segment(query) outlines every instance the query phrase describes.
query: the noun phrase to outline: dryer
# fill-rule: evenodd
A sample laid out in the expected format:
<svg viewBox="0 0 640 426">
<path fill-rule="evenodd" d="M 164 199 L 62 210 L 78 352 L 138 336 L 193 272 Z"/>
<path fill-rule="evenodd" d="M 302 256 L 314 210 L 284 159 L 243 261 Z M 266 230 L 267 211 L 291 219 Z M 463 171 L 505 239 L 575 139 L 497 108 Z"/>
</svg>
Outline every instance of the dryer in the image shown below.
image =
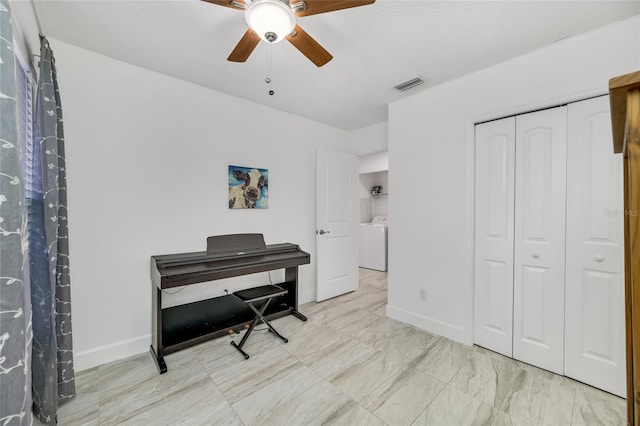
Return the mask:
<svg viewBox="0 0 640 426">
<path fill-rule="evenodd" d="M 371 223 L 361 223 L 359 226 L 359 266 L 364 268 L 382 271 L 387 271 L 387 267 L 388 257 L 387 253 L 388 239 L 388 228 L 387 224 L 388 220 L 388 216 L 375 216 Z"/>
</svg>

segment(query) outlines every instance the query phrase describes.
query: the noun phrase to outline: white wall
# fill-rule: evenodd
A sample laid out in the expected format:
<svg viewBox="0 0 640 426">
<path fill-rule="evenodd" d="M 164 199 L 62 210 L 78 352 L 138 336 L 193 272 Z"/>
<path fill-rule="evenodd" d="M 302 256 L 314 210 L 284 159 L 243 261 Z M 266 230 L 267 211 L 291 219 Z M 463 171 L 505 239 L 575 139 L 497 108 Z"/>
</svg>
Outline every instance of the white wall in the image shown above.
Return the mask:
<svg viewBox="0 0 640 426">
<path fill-rule="evenodd" d="M 370 222 L 374 216 L 384 215 L 388 216 L 388 171 L 383 171 L 379 172 L 360 174 L 359 179 L 360 215 L 360 223 Z M 373 186 L 382 186 L 382 193 L 385 195 L 372 196 L 371 190 Z"/>
<path fill-rule="evenodd" d="M 387 151 L 388 143 L 388 122 L 382 122 L 356 130 L 349 133 L 347 141 L 347 146 L 349 150 L 357 155 L 363 155 Z"/>
<path fill-rule="evenodd" d="M 311 254 L 312 264 L 300 267 L 300 302 L 315 299 L 315 151 L 332 141 L 334 148 L 345 143 L 348 133 L 325 125 L 255 104 L 114 60 L 55 40 L 50 40 L 56 58 L 63 110 L 68 171 L 68 191 L 75 367 L 80 370 L 133 354 L 148 351 L 150 343 L 151 307 L 150 255 L 206 250 L 206 236 L 235 233 L 263 233 L 267 244 L 293 242 Z M 228 210 L 228 168 L 229 164 L 265 168 L 269 171 L 269 208 L 265 210 Z M 195 286 L 168 299 L 169 305 L 205 294 L 222 294 L 222 289 L 268 282 L 266 273 L 250 277 Z"/>
<path fill-rule="evenodd" d="M 359 159 L 359 173 L 362 174 L 380 172 L 384 171 L 388 171 L 389 167 L 388 151 L 378 153 L 360 156 Z"/>
<path fill-rule="evenodd" d="M 376 196 L 370 195 L 372 208 L 371 207 L 372 216 L 388 216 L 388 205 L 389 193 L 390 191 L 388 181 L 389 171 L 382 171 L 384 172 L 371 173 L 374 177 L 372 186 L 379 185 L 377 186 L 382 186 L 382 193 Z"/>
<path fill-rule="evenodd" d="M 388 152 L 386 151 L 359 156 L 359 185 L 360 223 L 370 222 L 374 216 L 381 215 L 388 216 L 388 202 L 387 195 L 381 196 L 371 196 L 371 188 L 376 185 L 382 186 L 384 194 L 388 194 L 388 177 L 389 161 Z M 366 131 L 355 131 L 360 135 L 370 135 L 372 129 L 379 129 L 383 127 L 386 131 L 386 122 L 384 126 L 378 125 L 372 127 L 366 128 Z M 370 139 L 366 140 L 375 140 L 375 138 Z"/>
<path fill-rule="evenodd" d="M 640 69 L 640 16 L 585 34 L 560 41 L 545 48 L 478 72 L 435 87 L 389 105 L 389 156 L 394 168 L 389 180 L 394 194 L 389 200 L 389 210 L 393 231 L 389 237 L 389 296 L 388 315 L 464 343 L 472 344 L 473 298 L 473 167 L 474 123 L 480 121 L 540 108 L 607 92 L 608 78 Z M 419 288 L 427 289 L 427 301 L 421 301 L 419 297 Z"/>
</svg>

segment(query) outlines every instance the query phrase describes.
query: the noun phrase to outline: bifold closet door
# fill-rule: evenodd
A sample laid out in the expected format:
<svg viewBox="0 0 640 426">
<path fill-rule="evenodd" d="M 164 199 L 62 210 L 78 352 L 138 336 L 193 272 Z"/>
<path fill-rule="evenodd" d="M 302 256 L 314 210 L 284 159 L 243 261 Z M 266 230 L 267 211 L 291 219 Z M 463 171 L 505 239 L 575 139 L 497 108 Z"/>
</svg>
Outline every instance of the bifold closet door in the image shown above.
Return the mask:
<svg viewBox="0 0 640 426">
<path fill-rule="evenodd" d="M 477 125 L 475 129 L 476 176 L 475 183 L 475 250 L 474 281 L 474 343 L 505 355 L 512 356 L 513 274 L 514 187 L 515 127 L 515 116 Z"/>
<path fill-rule="evenodd" d="M 626 393 L 624 281 L 624 229 L 622 156 L 613 154 L 609 98 L 605 96 L 568 105 L 567 225 L 566 289 L 565 375 L 623 397 Z"/>
<path fill-rule="evenodd" d="M 515 191 L 514 277 L 513 357 L 556 373 L 563 374 L 564 348 L 564 291 L 565 269 L 565 214 L 566 192 L 566 106 L 516 116 Z"/>
</svg>

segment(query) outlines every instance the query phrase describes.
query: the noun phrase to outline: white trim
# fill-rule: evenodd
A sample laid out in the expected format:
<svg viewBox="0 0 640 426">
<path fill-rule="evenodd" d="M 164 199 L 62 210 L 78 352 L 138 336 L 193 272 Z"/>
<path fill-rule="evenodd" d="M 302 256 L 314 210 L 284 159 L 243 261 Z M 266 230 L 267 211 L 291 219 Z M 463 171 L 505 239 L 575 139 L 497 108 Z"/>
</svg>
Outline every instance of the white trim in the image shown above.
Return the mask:
<svg viewBox="0 0 640 426">
<path fill-rule="evenodd" d="M 475 124 L 512 116 L 520 115 L 543 109 L 547 109 L 599 96 L 608 95 L 608 89 L 606 85 L 605 86 L 597 87 L 544 100 L 511 105 L 503 108 L 497 109 L 493 112 L 480 114 L 471 122 L 474 127 Z"/>
<path fill-rule="evenodd" d="M 467 335 L 470 335 L 464 327 L 447 323 L 433 318 L 387 304 L 386 311 L 388 317 L 417 327 L 431 333 L 439 335 L 466 345 L 471 345 L 473 341 L 469 341 Z"/>
<path fill-rule="evenodd" d="M 475 250 L 475 125 L 467 126 L 466 138 L 464 146 L 465 160 L 465 184 L 466 190 L 464 195 L 465 209 L 465 217 L 463 225 L 464 229 L 465 251 L 461 254 L 464 259 L 463 264 L 471 265 L 468 271 L 468 284 L 469 288 L 467 293 L 471 296 L 462 300 L 465 305 L 464 309 L 463 326 L 464 343 L 471 345 L 474 340 L 474 268 L 475 264 L 474 260 Z"/>
<path fill-rule="evenodd" d="M 300 305 L 311 302 L 315 302 L 316 294 L 315 290 L 309 290 L 311 291 L 299 292 L 298 295 L 298 304 Z"/>
<path fill-rule="evenodd" d="M 122 359 L 149 351 L 151 343 L 151 334 L 147 334 L 142 336 L 125 340 L 111 344 L 102 346 L 84 351 L 74 351 L 74 368 L 76 372 L 85 370 L 110 362 Z M 149 355 L 149 363 L 153 362 L 151 355 Z"/>
</svg>

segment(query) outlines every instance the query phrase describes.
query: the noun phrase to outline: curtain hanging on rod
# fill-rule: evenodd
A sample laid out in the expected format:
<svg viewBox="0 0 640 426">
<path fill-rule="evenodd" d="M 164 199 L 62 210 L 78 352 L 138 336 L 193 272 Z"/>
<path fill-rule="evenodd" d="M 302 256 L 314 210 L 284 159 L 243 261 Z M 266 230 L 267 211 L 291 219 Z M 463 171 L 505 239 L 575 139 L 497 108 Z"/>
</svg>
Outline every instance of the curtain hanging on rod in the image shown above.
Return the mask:
<svg viewBox="0 0 640 426">
<path fill-rule="evenodd" d="M 59 403 L 75 395 L 74 369 L 73 364 L 67 211 L 66 172 L 62 113 L 54 57 L 46 37 L 41 37 L 40 67 L 36 99 L 35 118 L 34 156 L 33 160 L 34 184 L 32 190 L 27 192 L 29 243 L 29 271 L 31 282 L 31 297 L 33 312 L 33 361 L 32 374 L 33 410 L 41 422 L 52 425 L 56 423 L 56 415 Z"/>
</svg>

